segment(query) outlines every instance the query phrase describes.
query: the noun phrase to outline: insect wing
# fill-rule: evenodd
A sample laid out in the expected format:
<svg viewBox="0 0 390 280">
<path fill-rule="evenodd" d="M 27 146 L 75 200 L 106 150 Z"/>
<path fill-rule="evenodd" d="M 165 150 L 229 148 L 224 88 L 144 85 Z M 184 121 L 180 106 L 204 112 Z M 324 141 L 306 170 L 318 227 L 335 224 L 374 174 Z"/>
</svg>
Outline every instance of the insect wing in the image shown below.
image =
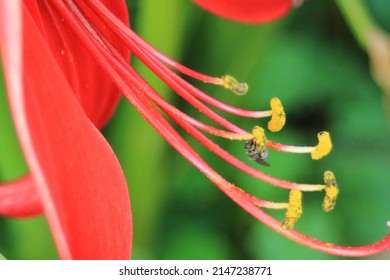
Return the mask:
<svg viewBox="0 0 390 280">
<path fill-rule="evenodd" d="M 264 160 L 264 159 L 260 157 L 256 157 L 255 161 L 260 164 L 267 167 L 270 167 L 270 164 L 265 161 Z"/>
</svg>

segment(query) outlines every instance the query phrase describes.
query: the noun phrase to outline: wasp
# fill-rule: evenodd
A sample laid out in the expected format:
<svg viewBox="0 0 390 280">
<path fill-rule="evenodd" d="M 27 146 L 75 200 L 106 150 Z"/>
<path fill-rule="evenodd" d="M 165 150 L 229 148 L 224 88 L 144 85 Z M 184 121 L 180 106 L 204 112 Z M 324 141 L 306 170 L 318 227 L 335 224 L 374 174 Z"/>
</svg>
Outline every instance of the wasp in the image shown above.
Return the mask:
<svg viewBox="0 0 390 280">
<path fill-rule="evenodd" d="M 256 148 L 256 139 L 254 138 L 245 142 L 244 146 L 246 153 L 247 156 L 251 159 L 264 166 L 270 166 L 270 164 L 263 160 L 268 157 L 268 151 L 266 147 L 260 150 Z"/>
</svg>

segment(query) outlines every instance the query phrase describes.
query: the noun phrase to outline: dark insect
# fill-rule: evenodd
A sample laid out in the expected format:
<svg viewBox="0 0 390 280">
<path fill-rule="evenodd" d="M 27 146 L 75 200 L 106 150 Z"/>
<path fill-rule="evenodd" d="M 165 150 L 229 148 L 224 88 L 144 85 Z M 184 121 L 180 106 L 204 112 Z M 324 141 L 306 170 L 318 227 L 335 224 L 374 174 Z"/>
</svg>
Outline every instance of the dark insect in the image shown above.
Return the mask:
<svg viewBox="0 0 390 280">
<path fill-rule="evenodd" d="M 265 157 L 266 159 L 268 155 L 268 150 L 265 148 L 261 150 L 258 150 L 256 147 L 256 141 L 254 137 L 253 139 L 246 141 L 244 147 L 246 151 L 247 156 L 251 159 L 264 166 L 270 167 L 270 164 L 264 161 Z"/>
</svg>

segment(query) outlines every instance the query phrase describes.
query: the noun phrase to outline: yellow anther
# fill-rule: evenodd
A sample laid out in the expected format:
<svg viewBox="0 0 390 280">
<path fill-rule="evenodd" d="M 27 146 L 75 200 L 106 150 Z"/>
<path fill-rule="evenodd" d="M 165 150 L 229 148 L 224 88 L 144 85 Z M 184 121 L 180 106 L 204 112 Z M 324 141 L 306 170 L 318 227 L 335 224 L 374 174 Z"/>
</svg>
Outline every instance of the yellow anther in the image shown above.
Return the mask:
<svg viewBox="0 0 390 280">
<path fill-rule="evenodd" d="M 325 212 L 328 212 L 334 209 L 339 192 L 339 190 L 334 173 L 330 171 L 326 171 L 324 174 L 324 181 L 326 186 L 325 191 L 325 196 L 323 202 L 322 207 Z"/>
<path fill-rule="evenodd" d="M 272 116 L 270 121 L 268 123 L 268 129 L 273 132 L 276 132 L 281 130 L 285 124 L 286 120 L 286 115 L 283 107 L 280 100 L 276 97 L 275 97 L 271 99 L 270 104 L 272 112 Z"/>
<path fill-rule="evenodd" d="M 301 215 L 303 211 L 302 208 L 302 195 L 301 191 L 294 189 L 290 191 L 288 208 L 287 209 L 285 216 L 285 218 L 282 223 L 281 226 L 283 230 L 293 229 L 294 226 L 297 221 Z"/>
<path fill-rule="evenodd" d="M 331 151 L 332 147 L 332 143 L 331 141 L 329 132 L 324 131 L 319 133 L 317 135 L 319 143 L 311 153 L 311 155 L 312 159 L 316 160 L 320 159 L 325 156 Z"/>
<path fill-rule="evenodd" d="M 268 140 L 265 135 L 265 132 L 263 128 L 258 126 L 255 126 L 252 131 L 252 133 L 255 139 L 256 145 L 256 149 L 261 151 L 266 149 L 267 147 Z"/>
<path fill-rule="evenodd" d="M 243 82 L 239 82 L 233 77 L 229 75 L 223 75 L 222 78 L 223 84 L 222 84 L 225 88 L 230 90 L 236 94 L 239 95 L 243 95 L 247 93 L 248 89 L 248 84 Z"/>
</svg>

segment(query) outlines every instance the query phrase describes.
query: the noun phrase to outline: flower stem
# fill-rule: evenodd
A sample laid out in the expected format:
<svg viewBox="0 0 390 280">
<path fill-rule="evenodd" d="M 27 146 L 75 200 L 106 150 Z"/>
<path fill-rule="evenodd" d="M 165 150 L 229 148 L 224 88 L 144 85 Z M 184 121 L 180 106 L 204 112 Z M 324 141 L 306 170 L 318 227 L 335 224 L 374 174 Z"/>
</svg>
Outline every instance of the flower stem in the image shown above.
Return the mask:
<svg viewBox="0 0 390 280">
<path fill-rule="evenodd" d="M 343 15 L 351 29 L 355 37 L 363 49 L 367 49 L 367 35 L 375 29 L 379 28 L 378 27 L 375 21 L 367 10 L 366 4 L 361 0 L 356 0 L 352 1 L 348 0 L 336 0 L 336 3 Z"/>
<path fill-rule="evenodd" d="M 387 106 L 390 107 L 390 38 L 389 34 L 378 25 L 368 11 L 365 4 L 362 0 L 348 1 L 350 0 L 337 0 L 336 2 L 339 7 L 357 40 L 361 46 L 367 53 L 370 59 L 371 69 L 372 74 L 377 83 L 386 95 L 387 99 Z"/>
</svg>

